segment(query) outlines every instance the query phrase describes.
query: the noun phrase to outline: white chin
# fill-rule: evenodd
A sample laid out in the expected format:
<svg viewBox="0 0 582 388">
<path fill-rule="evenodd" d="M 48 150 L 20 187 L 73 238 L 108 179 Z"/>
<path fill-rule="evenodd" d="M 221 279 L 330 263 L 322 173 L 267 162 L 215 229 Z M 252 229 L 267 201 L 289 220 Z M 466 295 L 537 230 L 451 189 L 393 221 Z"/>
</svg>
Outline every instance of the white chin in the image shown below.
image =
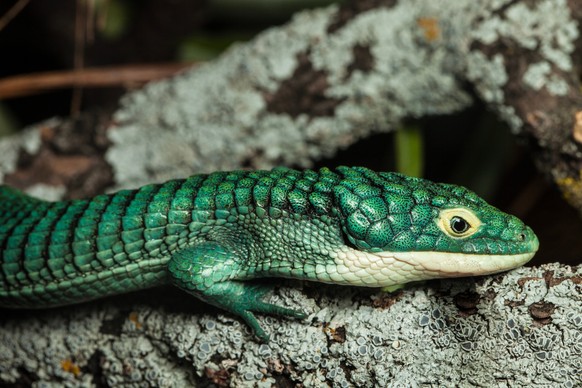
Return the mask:
<svg viewBox="0 0 582 388">
<path fill-rule="evenodd" d="M 352 285 L 374 287 L 386 287 L 416 281 L 438 278 L 445 278 L 484 275 L 506 271 L 521 266 L 527 262 L 534 256 L 535 252 L 510 255 L 486 255 L 439 252 L 382 252 L 370 253 L 356 250 L 347 246 L 331 254 L 335 261 L 335 269 L 328 266 L 325 276 L 319 280 Z"/>
</svg>

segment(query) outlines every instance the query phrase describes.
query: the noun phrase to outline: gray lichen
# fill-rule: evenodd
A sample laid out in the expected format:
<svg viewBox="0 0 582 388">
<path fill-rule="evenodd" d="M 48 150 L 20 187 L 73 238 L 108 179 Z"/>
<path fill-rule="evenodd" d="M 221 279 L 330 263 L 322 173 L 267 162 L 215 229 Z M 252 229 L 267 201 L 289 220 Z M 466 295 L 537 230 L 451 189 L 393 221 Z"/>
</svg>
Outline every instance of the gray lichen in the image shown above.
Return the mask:
<svg viewBox="0 0 582 388">
<path fill-rule="evenodd" d="M 0 182 L 3 180 L 5 175 L 16 170 L 19 153 L 23 150 L 31 154 L 36 153 L 39 148 L 41 143 L 40 134 L 40 129 L 43 124 L 29 128 L 23 131 L 17 136 L 10 136 L 5 138 L 0 141 Z"/>
<path fill-rule="evenodd" d="M 493 380 L 512 385 L 539 384 L 573 386 L 582 384 L 582 301 L 580 295 L 581 268 L 572 269 L 555 264 L 536 269 L 521 269 L 504 276 L 487 278 L 477 284 L 462 280 L 435 282 L 429 288 L 412 287 L 398 295 L 389 295 L 332 287 L 305 288 L 316 299 L 295 288 L 283 288 L 273 297 L 287 305 L 303 309 L 312 315 L 303 322 L 260 316 L 273 337 L 269 345 L 255 343 L 247 327 L 231 316 L 220 313 L 173 312 L 154 302 L 146 305 L 125 305 L 124 299 L 13 316 L 0 322 L 0 383 L 14 383 L 33 380 L 39 385 L 60 382 L 67 386 L 91 386 L 96 375 L 112 386 L 185 386 L 200 381 L 227 382 L 234 386 L 271 385 L 280 380 L 302 381 L 306 386 L 334 386 L 487 385 Z M 327 33 L 337 7 L 300 13 L 288 25 L 266 31 L 251 42 L 233 47 L 218 60 L 127 95 L 115 117 L 117 123 L 107 133 L 113 143 L 106 156 L 115 171 L 115 188 L 130 187 L 198 172 L 242 167 L 267 168 L 279 163 L 306 166 L 374 132 L 393 130 L 401 119 L 456 112 L 472 103 L 463 85 L 469 80 L 482 98 L 518 131 L 523 124 L 503 95 L 509 77 L 502 54 L 488 56 L 470 43 L 491 44 L 501 37 L 530 46 L 533 42 L 544 48 L 541 61 L 566 70 L 578 31 L 563 1 L 539 1 L 535 10 L 502 0 L 450 2 L 446 8 L 428 0 L 410 0 L 390 8 L 365 11 L 333 33 Z M 332 113 L 321 114 L 280 112 L 268 107 L 272 97 L 301 65 L 301 57 L 325 78 L 324 97 L 335 103 Z M 0 142 L 0 178 L 15 170 L 20 150 L 35 154 L 42 139 L 37 128 Z M 466 292 L 481 296 L 474 311 L 461 311 L 454 302 L 456 296 Z M 528 309 L 536 303 L 552 304 L 554 310 L 549 319 L 534 318 Z M 541 84 L 553 93 L 560 93 L 560 79 L 546 76 Z M 357 46 L 369 56 L 368 67 L 355 68 Z M 525 19 L 533 29 L 519 30 L 520 17 Z M 535 72 L 528 75 L 529 86 L 538 85 Z M 547 282 L 548 272 L 563 281 Z M 429 35 L 421 20 L 435 29 Z"/>
<path fill-rule="evenodd" d="M 156 83 L 127 97 L 116 116 L 118 126 L 109 132 L 114 145 L 107 154 L 107 159 L 114 167 L 119 186 L 133 186 L 149 181 L 187 175 L 195 171 L 236 168 L 249 159 L 253 167 L 268 168 L 278 164 L 309 166 L 313 160 L 332 155 L 338 150 L 373 132 L 392 130 L 403 118 L 450 113 L 468 106 L 471 102 L 455 73 L 462 71 L 463 62 L 453 59 L 461 55 L 463 33 L 469 26 L 465 18 L 449 18 L 450 12 L 425 1 L 414 1 L 388 9 L 378 9 L 362 14 L 332 35 L 325 31 L 335 17 L 336 7 L 298 14 L 287 26 L 266 31 L 250 43 L 233 47 L 218 60 L 195 69 L 171 80 Z M 297 68 L 299 55 L 306 55 L 314 70 L 324 72 L 328 85 L 324 96 L 338 103 L 332 116 L 294 115 L 269 111 L 267 94 L 275 93 Z M 417 22 L 422 17 L 431 17 L 443 24 L 441 35 L 434 43 L 427 40 Z M 373 65 L 369 70 L 350 69 L 355 59 L 353 50 L 357 45 L 369 51 Z"/>
<path fill-rule="evenodd" d="M 471 97 L 465 88 L 468 81 L 481 98 L 519 133 L 523 128 L 523 118 L 507 100 L 505 93 L 510 80 L 504 51 L 483 49 L 502 41 L 536 52 L 536 56 L 523 76 L 523 84 L 537 90 L 544 88 L 554 95 L 563 95 L 567 86 L 559 73 L 547 74 L 540 65 L 565 72 L 573 67 L 571 56 L 579 32 L 565 0 L 540 0 L 528 5 L 502 0 L 448 2 L 446 8 L 438 1 L 412 0 L 385 7 L 379 6 L 360 13 L 337 28 L 329 30 L 337 20 L 338 5 L 299 13 L 287 25 L 267 30 L 248 43 L 235 45 L 219 58 L 170 79 L 153 83 L 126 96 L 115 116 L 115 123 L 107 132 L 112 144 L 105 155 L 116 176 L 112 189 L 125 188 L 202 172 L 245 167 L 268 168 L 278 165 L 310 166 L 315 160 L 330 156 L 369 134 L 394 130 L 403 119 L 454 113 L 472 104 Z M 0 141 L 0 169 L 4 175 L 14 169 L 16 151 L 28 141 L 23 138 Z M 312 77 L 289 97 L 281 92 L 304 75 Z M 319 103 L 325 105 L 320 111 L 312 107 Z M 272 105 L 290 100 L 286 106 Z M 313 91 L 317 98 L 308 98 Z"/>
<path fill-rule="evenodd" d="M 569 85 L 560 75 L 551 72 L 553 66 L 560 71 L 566 72 L 572 69 L 572 54 L 575 48 L 575 42 L 579 35 L 577 23 L 572 17 L 566 0 L 546 0 L 535 2 L 529 5 L 520 2 L 513 4 L 508 1 L 486 2 L 481 10 L 487 12 L 483 22 L 474 24 L 469 33 L 473 41 L 488 45 L 501 41 L 513 43 L 531 53 L 535 51 L 536 62 L 529 64 L 522 77 L 523 84 L 537 91 L 545 87 L 550 94 L 563 97 L 568 91 Z M 488 58 L 480 50 L 473 50 L 468 57 L 468 78 L 474 83 L 482 98 L 491 104 L 498 113 L 510 126 L 514 133 L 521 132 L 523 121 L 516 115 L 514 107 L 510 106 L 504 97 L 508 78 L 504 67 L 508 65 L 505 61 L 503 55 L 499 53 L 492 58 Z M 502 14 L 498 11 L 506 7 Z M 505 79 L 499 78 L 505 75 Z"/>
<path fill-rule="evenodd" d="M 220 381 L 231 386 L 269 386 L 282 379 L 310 386 L 390 386 L 431 385 L 460 386 L 489 385 L 494 380 L 521 386 L 547 385 L 576 386 L 582 384 L 582 298 L 581 289 L 582 269 L 551 264 L 536 268 L 521 268 L 502 276 L 488 277 L 476 282 L 461 279 L 433 282 L 426 286 L 412 286 L 395 295 L 373 292 L 362 292 L 350 287 L 282 288 L 272 297 L 273 301 L 304 310 L 310 314 L 306 320 L 298 321 L 259 316 L 261 323 L 272 334 L 269 344 L 256 343 L 247 327 L 234 317 L 222 313 L 170 312 L 154 302 L 127 306 L 112 301 L 72 308 L 39 312 L 0 323 L 0 383 L 15 383 L 26 373 L 36 376 L 38 385 L 61 380 L 68 386 L 92 385 L 95 374 L 112 386 L 184 386 L 206 381 Z M 547 319 L 539 319 L 533 309 L 540 304 L 551 305 L 553 309 Z M 457 300 L 465 295 L 472 295 L 477 302 L 466 311 Z M 115 322 L 117 329 L 107 329 Z M 67 361 L 77 366 L 76 371 Z"/>
<path fill-rule="evenodd" d="M 133 186 L 149 181 L 187 175 L 194 171 L 236 168 L 249 161 L 252 167 L 267 168 L 280 164 L 309 166 L 313 160 L 332 155 L 338 150 L 373 132 L 393 130 L 404 118 L 456 112 L 472 103 L 463 86 L 463 79 L 468 79 L 479 93 L 511 126 L 514 132 L 520 132 L 523 122 L 504 98 L 508 77 L 501 53 L 489 59 L 480 50 L 469 47 L 471 42 L 490 44 L 500 39 L 513 40 L 525 47 L 539 46 L 544 60 L 562 70 L 571 68 L 571 55 L 579 32 L 563 0 L 539 1 L 534 8 L 502 1 L 475 2 L 467 0 L 447 3 L 447 8 L 425 0 L 398 2 L 393 8 L 380 8 L 362 13 L 334 33 L 325 32 L 335 16 L 336 7 L 302 13 L 286 26 L 266 31 L 251 42 L 234 47 L 218 60 L 170 80 L 156 83 L 127 97 L 117 115 L 118 126 L 109 133 L 114 144 L 106 156 L 116 171 L 118 186 Z M 331 116 L 300 115 L 269 111 L 268 95 L 276 92 L 298 67 L 299 55 L 305 55 L 315 71 L 323 72 L 327 85 L 325 97 L 338 102 Z M 553 94 L 564 94 L 564 81 L 556 74 L 543 79 L 544 86 Z M 366 69 L 353 68 L 356 47 L 368 52 L 370 63 Z M 427 32 L 421 21 L 433 23 L 433 35 Z"/>
<path fill-rule="evenodd" d="M 571 18 L 570 11 L 566 0 L 546 0 L 534 2 L 530 5 L 520 2 L 510 5 L 511 1 L 502 1 L 493 6 L 493 2 L 488 2 L 493 7 L 484 6 L 489 12 L 498 10 L 505 6 L 508 8 L 500 15 L 489 15 L 483 23 L 477 24 L 470 35 L 485 44 L 491 44 L 502 38 L 518 42 L 520 46 L 532 50 L 539 49 L 539 53 L 547 60 L 562 70 L 567 71 L 572 68 L 572 59 L 570 55 L 575 50 L 575 41 L 579 34 L 577 23 Z"/>
</svg>

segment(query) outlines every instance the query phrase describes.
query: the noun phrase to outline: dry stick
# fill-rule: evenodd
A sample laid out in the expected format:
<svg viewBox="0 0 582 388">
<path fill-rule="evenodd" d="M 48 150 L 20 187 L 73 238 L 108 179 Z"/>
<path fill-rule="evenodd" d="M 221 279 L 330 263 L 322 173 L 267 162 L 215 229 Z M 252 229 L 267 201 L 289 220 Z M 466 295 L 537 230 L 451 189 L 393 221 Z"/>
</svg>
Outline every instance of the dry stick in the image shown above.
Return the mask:
<svg viewBox="0 0 582 388">
<path fill-rule="evenodd" d="M 93 45 L 95 38 L 95 29 L 96 9 L 95 0 L 87 0 L 86 5 L 86 23 L 85 34 L 86 42 Z"/>
<path fill-rule="evenodd" d="M 85 34 L 84 27 L 87 23 L 87 3 L 83 0 L 77 0 L 76 7 L 74 41 L 74 67 L 75 71 L 79 71 L 83 69 L 84 65 Z M 76 117 L 80 111 L 83 89 L 79 86 L 74 86 L 71 101 L 70 113 L 72 117 Z"/>
<path fill-rule="evenodd" d="M 6 27 L 10 22 L 13 19 L 20 13 L 29 2 L 29 0 L 18 0 L 0 19 L 0 31 Z"/>
<path fill-rule="evenodd" d="M 58 71 L 15 76 L 0 80 L 0 100 L 5 99 L 30 95 L 49 90 L 72 87 L 101 87 L 122 86 L 140 84 L 154 80 L 167 77 L 192 66 L 193 62 L 187 63 L 177 63 L 150 65 L 127 65 L 115 67 L 95 68 L 88 68 L 78 71 Z"/>
</svg>

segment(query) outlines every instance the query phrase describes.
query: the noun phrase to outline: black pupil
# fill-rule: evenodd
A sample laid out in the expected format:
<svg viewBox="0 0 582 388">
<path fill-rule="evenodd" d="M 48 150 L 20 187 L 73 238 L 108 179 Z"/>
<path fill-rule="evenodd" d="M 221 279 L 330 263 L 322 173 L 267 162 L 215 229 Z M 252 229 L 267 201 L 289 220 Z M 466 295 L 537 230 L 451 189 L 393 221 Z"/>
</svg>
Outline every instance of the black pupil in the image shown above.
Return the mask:
<svg viewBox="0 0 582 388">
<path fill-rule="evenodd" d="M 466 232 L 469 228 L 470 226 L 468 222 L 462 218 L 456 216 L 451 219 L 450 223 L 451 229 L 455 232 L 460 234 Z"/>
</svg>

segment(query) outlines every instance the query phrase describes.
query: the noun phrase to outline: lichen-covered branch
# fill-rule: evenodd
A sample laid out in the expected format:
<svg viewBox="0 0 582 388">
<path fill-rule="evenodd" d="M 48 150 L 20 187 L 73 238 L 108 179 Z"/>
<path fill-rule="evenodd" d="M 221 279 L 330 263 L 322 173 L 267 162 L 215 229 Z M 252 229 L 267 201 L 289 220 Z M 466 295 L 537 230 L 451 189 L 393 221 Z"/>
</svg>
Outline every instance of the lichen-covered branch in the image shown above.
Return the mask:
<svg viewBox="0 0 582 388">
<path fill-rule="evenodd" d="M 470 60 L 476 59 L 478 63 L 489 63 L 482 72 L 469 74 L 468 79 L 477 81 L 476 86 L 488 86 L 483 90 L 478 89 L 480 96 L 508 122 L 514 132 L 525 134 L 530 141 L 540 170 L 551 176 L 563 192 L 566 199 L 582 213 L 582 96 L 579 79 L 580 67 L 580 23 L 582 16 L 582 3 L 576 1 L 556 0 L 541 0 L 530 2 L 512 2 L 495 10 L 474 32 L 471 44 Z"/>
<path fill-rule="evenodd" d="M 0 323 L 0 383 L 62 382 L 70 386 L 96 384 L 135 386 L 187 386 L 212 383 L 222 386 L 292 386 L 301 382 L 305 387 L 338 386 L 489 386 L 493 383 L 510 386 L 579 386 L 582 382 L 582 267 L 572 268 L 553 264 L 535 268 L 522 268 L 508 274 L 471 281 L 462 279 L 432 282 L 393 294 L 342 287 L 305 285 L 301 288 L 281 288 L 274 298 L 289 306 L 302 308 L 311 315 L 302 322 L 260 316 L 262 323 L 271 333 L 270 344 L 258 344 L 245 325 L 235 318 L 215 310 L 200 314 L 200 307 L 189 303 L 187 294 L 179 303 L 175 299 L 178 293 L 170 295 L 171 302 L 129 303 L 121 298 L 90 305 L 24 314 Z"/>
<path fill-rule="evenodd" d="M 507 0 L 434 2 L 426 0 L 373 0 L 302 12 L 286 25 L 265 31 L 250 42 L 232 47 L 218 59 L 173 78 L 150 85 L 126 96 L 115 116 L 82 123 L 82 129 L 64 130 L 58 125 L 45 125 L 19 140 L 0 143 L 1 150 L 21 144 L 20 152 L 1 153 L 1 175 L 6 182 L 26 188 L 42 183 L 69 197 L 92 195 L 107 188 L 134 187 L 144 183 L 215 170 L 245 167 L 268 168 L 277 165 L 309 166 L 314 160 L 330 155 L 371 133 L 394 130 L 403 119 L 456 112 L 473 103 L 472 90 L 510 124 L 513 131 L 531 140 L 542 169 L 552 174 L 575 204 L 578 198 L 580 151 L 575 113 L 581 110 L 577 60 L 581 5 L 573 1 L 559 0 L 511 1 Z M 69 135 L 90 129 L 89 133 L 71 140 Z"/>
<path fill-rule="evenodd" d="M 90 196 L 100 192 L 209 171 L 244 167 L 265 168 L 280 164 L 306 166 L 375 132 L 394 130 L 403 119 L 456 112 L 472 104 L 474 94 L 509 123 L 514 132 L 529 140 L 543 170 L 552 175 L 574 205 L 582 209 L 581 101 L 578 83 L 581 5 L 573 0 L 465 0 L 438 2 L 427 0 L 369 0 L 302 13 L 286 25 L 266 31 L 250 42 L 233 47 L 216 61 L 129 94 L 113 117 L 85 117 L 82 121 L 53 120 L 29 129 L 16 137 L 0 141 L 0 180 L 47 198 Z M 197 314 L 188 296 L 178 293 L 181 302 L 140 304 L 122 298 L 75 307 L 24 313 L 0 312 L 0 383 L 62 382 L 71 385 L 107 383 L 111 385 L 150 383 L 157 386 L 213 382 L 219 385 L 266 385 L 301 382 L 307 386 L 332 385 L 487 385 L 580 384 L 582 349 L 581 270 L 555 265 L 534 269 L 520 269 L 508 275 L 480 280 L 477 286 L 462 280 L 436 282 L 393 295 L 343 288 L 319 287 L 285 288 L 278 294 L 288 305 L 305 308 L 312 315 L 304 322 L 262 318 L 274 338 L 268 346 L 256 343 L 239 320 L 215 310 Z"/>
</svg>

